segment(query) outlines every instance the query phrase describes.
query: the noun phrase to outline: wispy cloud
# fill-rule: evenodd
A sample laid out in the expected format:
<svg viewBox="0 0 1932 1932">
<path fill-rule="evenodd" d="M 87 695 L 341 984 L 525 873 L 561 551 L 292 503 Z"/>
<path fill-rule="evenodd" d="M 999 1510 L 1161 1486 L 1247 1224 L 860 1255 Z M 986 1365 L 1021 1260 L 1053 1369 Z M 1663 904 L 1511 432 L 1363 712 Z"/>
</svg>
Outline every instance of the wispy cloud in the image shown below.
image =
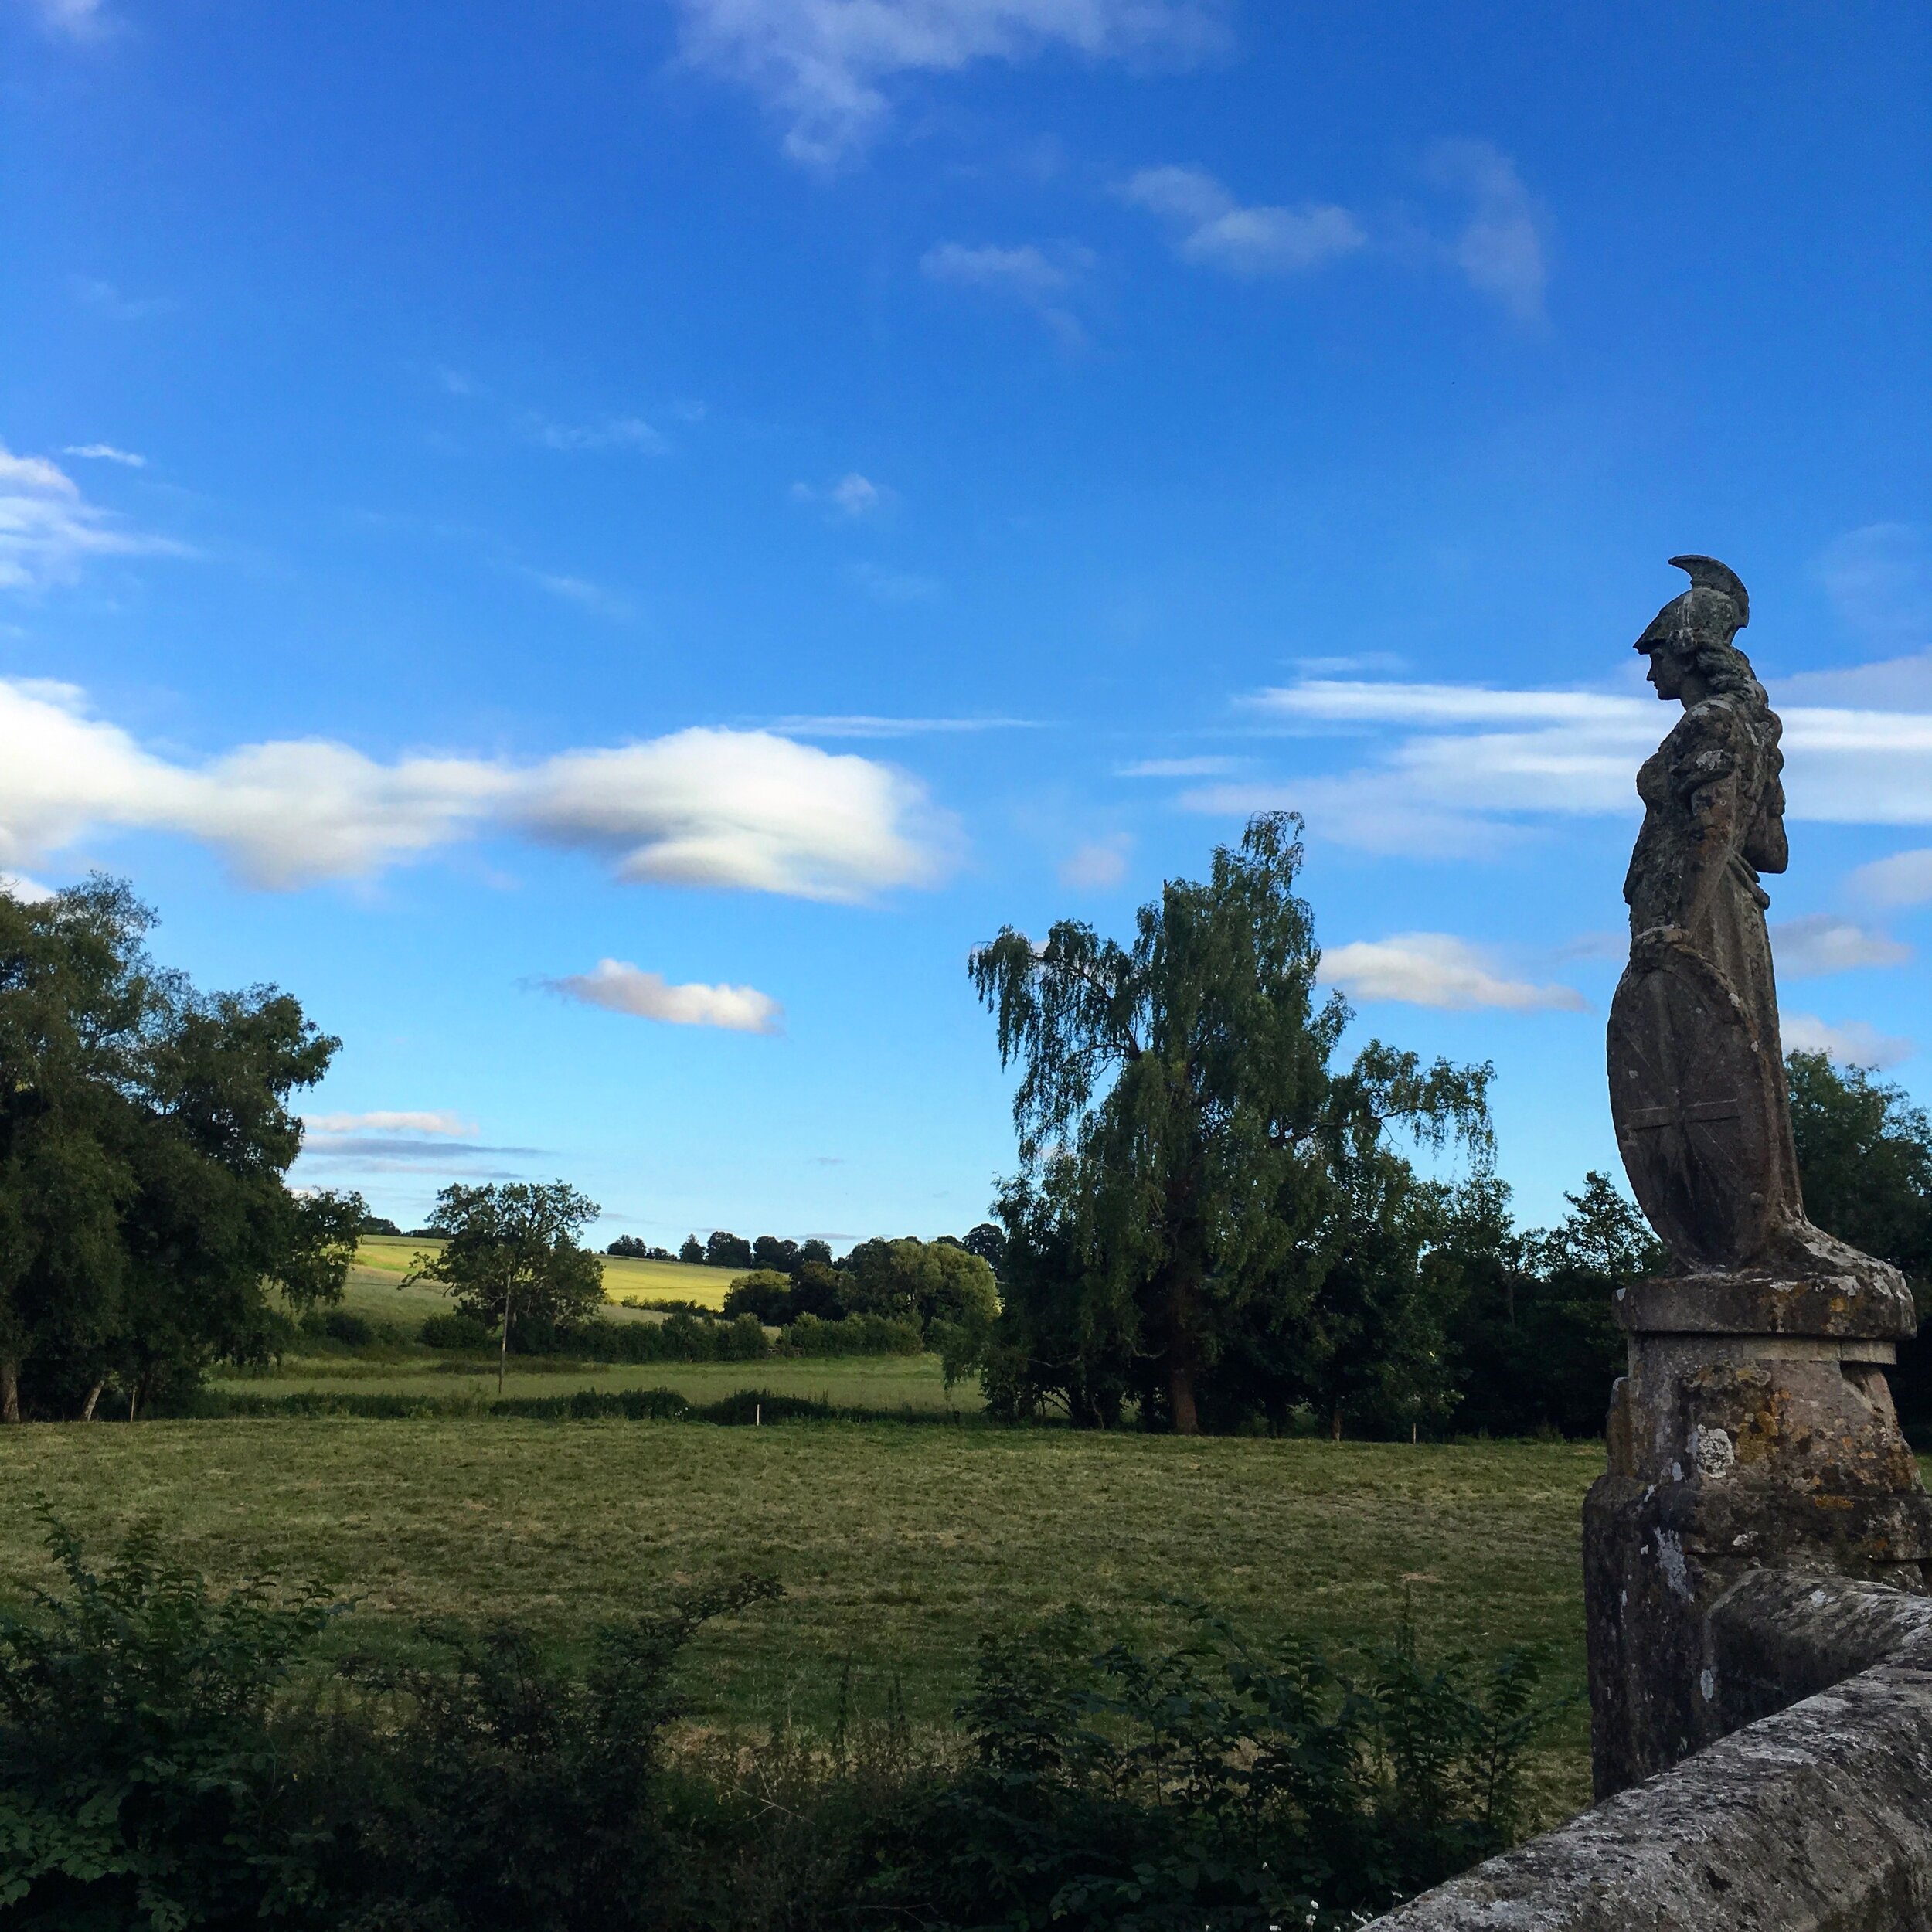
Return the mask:
<svg viewBox="0 0 1932 1932">
<path fill-rule="evenodd" d="M 27 865 L 90 832 L 125 828 L 182 833 L 213 846 L 246 884 L 279 889 L 371 876 L 459 840 L 495 831 L 601 857 L 624 882 L 739 888 L 834 901 L 860 899 L 881 889 L 930 883 L 944 869 L 952 830 L 916 781 L 888 766 L 850 753 L 833 753 L 767 732 L 696 728 L 612 747 L 568 751 L 529 766 L 445 753 L 417 753 L 386 763 L 332 740 L 281 740 L 242 747 L 194 766 L 151 752 L 119 727 L 89 716 L 81 693 L 69 685 L 0 679 L 0 866 Z"/>
<path fill-rule="evenodd" d="M 173 310 L 176 305 L 172 298 L 164 297 L 130 297 L 111 281 L 94 277 L 76 277 L 70 284 L 76 301 L 96 314 L 111 321 L 130 322 L 144 320 Z M 97 4 L 53 9 L 70 12 L 86 21 L 90 29 L 104 23 L 106 15 Z"/>
<path fill-rule="evenodd" d="M 750 985 L 669 984 L 662 974 L 641 970 L 632 964 L 606 957 L 590 973 L 542 979 L 538 984 L 566 998 L 617 1012 L 672 1025 L 699 1026 L 774 1035 L 783 1030 L 783 1009 L 776 1000 Z"/>
<path fill-rule="evenodd" d="M 526 429 L 532 440 L 546 447 L 561 451 L 625 450 L 653 455 L 667 454 L 671 446 L 667 438 L 646 420 L 634 416 L 610 417 L 587 424 L 565 423 L 533 414 L 525 417 Z"/>
<path fill-rule="evenodd" d="M 1908 1038 L 1883 1034 L 1863 1022 L 1828 1022 L 1812 1014 L 1787 1012 L 1780 1016 L 1782 1043 L 1786 1050 L 1824 1053 L 1842 1064 L 1885 1070 L 1897 1065 L 1916 1054 L 1916 1043 Z"/>
<path fill-rule="evenodd" d="M 131 529 L 111 512 L 86 501 L 74 480 L 48 457 L 14 455 L 0 444 L 0 589 L 38 590 L 76 580 L 88 559 L 109 555 L 185 554 L 185 546 L 164 538 Z"/>
<path fill-rule="evenodd" d="M 1891 967 L 1904 964 L 1912 957 L 1911 948 L 1885 934 L 1832 914 L 1820 913 L 1775 923 L 1770 928 L 1777 971 L 1781 978 L 1811 977 L 1862 968 Z"/>
<path fill-rule="evenodd" d="M 1120 190 L 1124 199 L 1164 220 L 1172 234 L 1176 253 L 1185 260 L 1248 277 L 1304 273 L 1366 246 L 1368 236 L 1354 215 L 1340 206 L 1309 203 L 1294 208 L 1268 205 L 1243 206 L 1215 175 L 1199 165 L 1166 165 L 1143 168 L 1130 177 Z"/>
<path fill-rule="evenodd" d="M 140 468 L 146 467 L 148 460 L 144 455 L 126 451 L 104 443 L 64 447 L 60 454 L 73 457 L 107 461 L 126 467 Z"/>
<path fill-rule="evenodd" d="M 849 575 L 858 588 L 874 601 L 889 605 L 927 602 L 940 597 L 944 587 L 937 579 L 920 573 L 891 569 L 862 560 L 849 566 Z"/>
<path fill-rule="evenodd" d="M 99 0 L 28 0 L 29 9 L 50 32 L 78 39 L 91 38 L 102 32 L 106 19 Z"/>
<path fill-rule="evenodd" d="M 1118 884 L 1125 876 L 1133 841 L 1128 834 L 1119 833 L 1082 843 L 1062 862 L 1057 870 L 1060 884 L 1077 889 L 1104 889 Z"/>
<path fill-rule="evenodd" d="M 871 518 L 889 506 L 895 499 L 895 493 L 855 471 L 821 488 L 800 481 L 793 483 L 791 492 L 793 501 L 823 508 L 838 518 L 854 521 Z"/>
<path fill-rule="evenodd" d="M 378 1111 L 361 1113 L 335 1113 L 304 1116 L 304 1127 L 312 1132 L 338 1135 L 370 1132 L 389 1134 L 401 1133 L 474 1139 L 478 1131 L 475 1124 L 452 1111 L 444 1110 Z"/>
<path fill-rule="evenodd" d="M 1224 44 L 1223 6 L 1216 0 L 679 0 L 686 59 L 753 88 L 784 123 L 784 148 L 794 160 L 822 169 L 844 160 L 882 124 L 890 110 L 889 85 L 903 75 L 954 72 L 981 60 L 1020 61 L 1057 46 L 1100 60 L 1155 55 L 1190 59 Z"/>
<path fill-rule="evenodd" d="M 634 608 L 624 597 L 587 580 L 567 574 L 531 570 L 526 572 L 531 581 L 556 598 L 574 604 L 597 616 L 617 621 L 628 621 L 635 616 Z"/>
<path fill-rule="evenodd" d="M 1468 201 L 1468 217 L 1447 248 L 1450 257 L 1476 290 L 1495 299 L 1522 321 L 1533 322 L 1543 317 L 1547 274 L 1545 233 L 1547 222 L 1524 184 L 1514 162 L 1488 141 L 1464 139 L 1437 142 L 1427 157 L 1425 172 L 1434 186 Z"/>
<path fill-rule="evenodd" d="M 1851 885 L 1853 892 L 1871 903 L 1886 906 L 1905 906 L 1932 903 L 1932 849 L 1921 849 L 1900 853 L 1860 867 L 1852 875 Z"/>
<path fill-rule="evenodd" d="M 978 733 L 992 730 L 1041 729 L 1040 721 L 1008 717 L 894 717 L 866 714 L 793 716 L 774 721 L 769 729 L 789 736 L 858 740 L 898 738 L 930 733 Z"/>
<path fill-rule="evenodd" d="M 27 876 L 17 872 L 0 872 L 0 891 L 22 903 L 39 903 L 55 896 L 53 889 Z"/>
<path fill-rule="evenodd" d="M 976 291 L 1029 308 L 1066 346 L 1077 349 L 1085 341 L 1085 332 L 1068 299 L 1094 264 L 1090 252 L 1073 243 L 1059 243 L 1049 250 L 1032 243 L 1015 246 L 973 245 L 948 241 L 931 247 L 920 260 L 921 272 L 937 284 Z"/>
<path fill-rule="evenodd" d="M 1296 776 L 1197 787 L 1183 796 L 1189 808 L 1223 814 L 1286 807 L 1303 810 L 1323 835 L 1369 849 L 1468 856 L 1492 850 L 1532 823 L 1558 815 L 1626 815 L 1636 810 L 1633 774 L 1675 716 L 1652 700 L 1602 691 L 1503 689 L 1438 684 L 1309 679 L 1254 695 L 1250 711 L 1292 733 L 1311 738 L 1342 733 L 1381 740 L 1371 760 L 1337 774 L 1304 757 Z M 1787 808 L 1794 819 L 1852 824 L 1932 825 L 1932 714 L 1791 706 L 1783 709 Z"/>
<path fill-rule="evenodd" d="M 1575 989 L 1560 985 L 1535 983 L 1505 977 L 1488 951 L 1452 934 L 1412 931 L 1375 942 L 1356 942 L 1323 950 L 1321 978 L 1359 1000 L 1396 1002 L 1449 1010 L 1498 1009 L 1516 1012 L 1584 1010 L 1588 1004 Z"/>
<path fill-rule="evenodd" d="M 1124 778 L 1175 778 L 1224 776 L 1237 767 L 1238 761 L 1226 757 L 1202 756 L 1141 760 L 1117 768 L 1116 776 Z"/>
</svg>

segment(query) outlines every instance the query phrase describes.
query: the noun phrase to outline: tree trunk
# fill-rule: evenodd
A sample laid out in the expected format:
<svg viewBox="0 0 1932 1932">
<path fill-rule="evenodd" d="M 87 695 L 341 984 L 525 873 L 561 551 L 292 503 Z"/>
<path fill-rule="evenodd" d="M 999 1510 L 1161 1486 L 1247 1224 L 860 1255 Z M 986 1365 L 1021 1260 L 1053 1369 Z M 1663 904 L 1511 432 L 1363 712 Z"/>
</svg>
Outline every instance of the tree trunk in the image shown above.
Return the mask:
<svg viewBox="0 0 1932 1932">
<path fill-rule="evenodd" d="M 0 1357 L 0 1423 L 19 1423 L 21 1420 L 19 1394 L 19 1363 L 15 1359 Z"/>
<path fill-rule="evenodd" d="M 1338 1399 L 1333 1404 L 1332 1413 L 1332 1440 L 1338 1444 L 1343 1440 L 1343 1414 L 1341 1402 Z"/>
<path fill-rule="evenodd" d="M 1195 1390 L 1195 1372 L 1192 1363 L 1177 1358 L 1170 1368 L 1169 1387 L 1172 1424 L 1175 1433 L 1189 1437 L 1199 1434 L 1199 1427 Z"/>
<path fill-rule="evenodd" d="M 500 1342 L 498 1380 L 497 1394 L 499 1400 L 503 1397 L 507 1360 L 507 1343 L 511 1320 L 511 1296 L 506 1292 Z"/>
<path fill-rule="evenodd" d="M 1200 1434 L 1196 1390 L 1199 1354 L 1196 1327 L 1197 1282 L 1178 1274 L 1171 1280 L 1168 1296 L 1168 1383 L 1172 1425 L 1175 1433 L 1191 1437 Z"/>
<path fill-rule="evenodd" d="M 91 1386 L 86 1398 L 80 1418 L 82 1422 L 90 1422 L 94 1419 L 97 1404 L 104 1386 L 104 1381 L 97 1379 Z"/>
</svg>

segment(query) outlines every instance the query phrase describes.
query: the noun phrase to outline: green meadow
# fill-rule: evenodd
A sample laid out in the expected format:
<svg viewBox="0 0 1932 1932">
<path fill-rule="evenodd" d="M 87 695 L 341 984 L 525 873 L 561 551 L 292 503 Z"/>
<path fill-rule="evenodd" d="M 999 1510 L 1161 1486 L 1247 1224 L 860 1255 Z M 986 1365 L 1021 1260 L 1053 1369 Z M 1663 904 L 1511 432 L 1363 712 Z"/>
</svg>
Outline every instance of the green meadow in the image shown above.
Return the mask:
<svg viewBox="0 0 1932 1932">
<path fill-rule="evenodd" d="M 9 1509 L 0 1512 L 0 1573 L 15 1587 L 48 1577 L 26 1499 L 38 1491 L 92 1541 L 152 1520 L 177 1552 L 224 1583 L 266 1570 L 287 1579 L 321 1577 L 352 1606 L 333 1633 L 338 1648 L 407 1650 L 426 1618 L 519 1619 L 564 1647 L 682 1582 L 747 1570 L 770 1570 L 784 1584 L 784 1600 L 704 1633 L 686 1673 L 702 1722 L 753 1726 L 779 1713 L 826 1723 L 844 1670 L 876 1706 L 896 1682 L 915 1721 L 940 1717 L 967 1683 L 981 1630 L 1078 1602 L 1102 1633 L 1151 1639 L 1175 1627 L 1175 1598 L 1209 1602 L 1260 1640 L 1295 1628 L 1342 1645 L 1388 1632 L 1406 1611 L 1438 1649 L 1546 1646 L 1553 1689 L 1580 1699 L 1584 1681 L 1578 1510 L 1603 1458 L 1599 1445 L 1512 1443 L 1440 1446 L 1163 1437 L 884 1421 L 735 1428 L 689 1422 L 540 1423 L 485 1417 L 397 1421 L 331 1418 L 23 1427 L 0 1438 Z M 1579 1701 L 1543 1751 L 1541 1782 L 1558 1809 L 1587 1796 L 1586 1726 Z M 798 1366 L 814 1394 L 873 1375 L 882 1393 L 905 1369 L 865 1362 Z M 715 1389 L 714 1366 L 665 1367 L 651 1381 Z M 790 1364 L 750 1365 L 767 1386 Z"/>
</svg>

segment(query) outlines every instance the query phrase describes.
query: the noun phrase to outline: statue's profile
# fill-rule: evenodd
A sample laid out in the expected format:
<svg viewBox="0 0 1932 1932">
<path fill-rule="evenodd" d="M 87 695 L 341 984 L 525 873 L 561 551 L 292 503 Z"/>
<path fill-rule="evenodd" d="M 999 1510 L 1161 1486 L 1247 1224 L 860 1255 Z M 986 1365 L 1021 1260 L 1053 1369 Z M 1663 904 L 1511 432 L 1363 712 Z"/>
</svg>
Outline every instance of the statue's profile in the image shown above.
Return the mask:
<svg viewBox="0 0 1932 1932">
<path fill-rule="evenodd" d="M 1659 699 L 1682 702 L 1684 713 L 1637 776 L 1645 814 L 1624 884 L 1632 937 L 1631 958 L 1612 1006 L 1609 1043 L 1611 1100 L 1621 1150 L 1638 1199 L 1682 1274 L 1746 1270 L 1799 1276 L 1872 1275 L 1873 1261 L 1812 1227 L 1804 1218 L 1794 1149 L 1761 874 L 1783 872 L 1787 862 L 1780 722 L 1735 636 L 1749 622 L 1749 596 L 1736 574 L 1713 558 L 1685 555 L 1670 560 L 1690 576 L 1691 587 L 1665 605 L 1637 641 Z"/>
</svg>

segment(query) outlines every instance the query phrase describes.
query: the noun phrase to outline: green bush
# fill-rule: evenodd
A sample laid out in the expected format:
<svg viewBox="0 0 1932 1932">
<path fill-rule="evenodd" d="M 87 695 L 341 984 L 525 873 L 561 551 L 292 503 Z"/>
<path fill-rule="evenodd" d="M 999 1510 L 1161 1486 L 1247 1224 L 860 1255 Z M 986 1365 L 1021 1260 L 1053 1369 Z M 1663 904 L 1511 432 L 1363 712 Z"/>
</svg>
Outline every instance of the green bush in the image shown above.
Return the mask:
<svg viewBox="0 0 1932 1932">
<path fill-rule="evenodd" d="M 452 1312 L 432 1315 L 425 1318 L 420 1331 L 420 1341 L 431 1348 L 455 1352 L 473 1352 L 490 1346 L 495 1339 L 487 1325 L 470 1315 Z"/>
</svg>

